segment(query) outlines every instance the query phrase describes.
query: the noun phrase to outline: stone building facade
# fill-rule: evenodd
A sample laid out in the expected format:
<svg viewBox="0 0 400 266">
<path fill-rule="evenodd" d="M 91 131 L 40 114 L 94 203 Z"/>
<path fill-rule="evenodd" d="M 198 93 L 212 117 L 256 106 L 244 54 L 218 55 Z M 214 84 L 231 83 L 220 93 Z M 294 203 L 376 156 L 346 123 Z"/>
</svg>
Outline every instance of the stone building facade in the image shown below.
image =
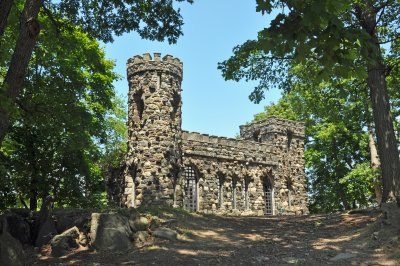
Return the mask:
<svg viewBox="0 0 400 266">
<path fill-rule="evenodd" d="M 127 61 L 127 74 L 129 85 L 128 136 L 128 151 L 124 172 L 120 199 L 125 206 L 132 207 L 163 204 L 182 207 L 192 211 L 245 213 L 261 215 L 268 214 L 308 214 L 306 182 L 304 171 L 304 125 L 298 122 L 272 117 L 267 120 L 240 126 L 240 139 L 234 139 L 184 131 L 181 127 L 182 116 L 181 111 L 181 86 L 183 65 L 180 60 L 169 55 L 163 57 L 157 52 L 153 57 L 148 53 L 141 56 L 135 56 Z"/>
</svg>

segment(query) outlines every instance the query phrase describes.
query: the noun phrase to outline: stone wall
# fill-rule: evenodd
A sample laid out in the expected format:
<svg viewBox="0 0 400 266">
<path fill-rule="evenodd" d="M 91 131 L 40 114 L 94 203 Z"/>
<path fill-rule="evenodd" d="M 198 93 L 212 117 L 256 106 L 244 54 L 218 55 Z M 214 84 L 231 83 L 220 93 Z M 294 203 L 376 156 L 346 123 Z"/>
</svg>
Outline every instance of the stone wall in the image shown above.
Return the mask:
<svg viewBox="0 0 400 266">
<path fill-rule="evenodd" d="M 266 206 L 266 192 L 268 184 L 272 185 L 273 193 L 274 214 L 297 214 L 308 213 L 306 195 L 306 186 L 304 172 L 304 164 L 302 147 L 304 135 L 300 135 L 305 126 L 296 122 L 272 118 L 262 123 L 254 123 L 247 126 L 248 132 L 267 126 L 271 129 L 276 128 L 270 123 L 276 123 L 279 127 L 286 126 L 285 130 L 278 131 L 274 130 L 262 132 L 273 136 L 269 140 L 263 135 L 262 142 L 245 139 L 235 139 L 213 136 L 192 132 L 183 132 L 182 137 L 183 165 L 195 168 L 198 175 L 198 210 L 207 212 L 230 211 L 237 211 L 241 212 L 250 210 L 257 215 L 265 214 Z M 289 150 L 286 146 L 287 135 L 286 129 L 294 130 L 298 134 L 293 136 Z M 219 201 L 219 185 L 221 177 L 223 181 L 223 202 Z M 182 202 L 185 190 L 178 187 L 177 202 Z M 248 193 L 248 205 L 245 204 L 246 189 Z"/>
<path fill-rule="evenodd" d="M 276 158 L 278 165 L 275 175 L 276 197 L 282 198 L 286 197 L 287 199 L 276 206 L 279 212 L 300 213 L 298 212 L 308 213 L 307 202 L 307 186 L 304 168 L 304 148 L 305 128 L 304 123 L 289 120 L 276 117 L 271 117 L 266 120 L 254 122 L 250 124 L 240 126 L 240 134 L 242 138 L 255 140 L 261 143 L 269 143 L 275 146 L 274 150 L 277 154 Z"/>
</svg>

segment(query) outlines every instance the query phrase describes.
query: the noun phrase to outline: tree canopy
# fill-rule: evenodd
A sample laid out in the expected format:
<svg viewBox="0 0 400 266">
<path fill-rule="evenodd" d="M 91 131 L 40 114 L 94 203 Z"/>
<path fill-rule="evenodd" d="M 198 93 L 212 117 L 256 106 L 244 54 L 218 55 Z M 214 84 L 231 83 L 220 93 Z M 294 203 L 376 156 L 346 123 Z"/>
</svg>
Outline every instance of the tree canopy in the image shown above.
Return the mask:
<svg viewBox="0 0 400 266">
<path fill-rule="evenodd" d="M 383 180 L 383 201 L 387 200 L 391 195 L 400 193 L 400 168 L 399 155 L 390 107 L 387 82 L 391 82 L 389 77 L 391 73 L 398 71 L 399 65 L 400 24 L 398 15 L 400 10 L 400 3 L 395 0 L 377 0 L 373 1 L 343 0 L 338 1 L 328 0 L 309 0 L 305 1 L 285 0 L 257 0 L 257 12 L 264 14 L 276 14 L 270 25 L 259 32 L 256 40 L 250 40 L 234 48 L 232 57 L 218 65 L 225 79 L 237 80 L 241 79 L 252 80 L 260 80 L 259 84 L 250 96 L 251 101 L 259 102 L 264 96 L 264 91 L 273 86 L 277 86 L 288 92 L 299 77 L 292 70 L 296 67 L 304 67 L 312 61 L 318 69 L 309 74 L 314 81 L 321 84 L 334 78 L 353 79 L 356 84 L 365 84 L 369 90 L 368 97 L 372 107 Z M 316 90 L 313 94 L 317 97 L 324 91 Z M 350 88 L 357 89 L 357 85 Z"/>
<path fill-rule="evenodd" d="M 56 206 L 99 206 L 105 199 L 105 185 L 104 178 L 108 163 L 121 159 L 121 152 L 126 150 L 124 135 L 126 130 L 124 122 L 126 114 L 121 106 L 122 102 L 117 98 L 112 82 L 120 77 L 113 71 L 114 62 L 105 58 L 105 53 L 97 41 L 86 33 L 78 26 L 64 30 L 55 28 L 50 18 L 40 15 L 41 32 L 30 62 L 24 87 L 16 99 L 17 108 L 11 114 L 10 130 L 2 148 L 2 181 L 0 185 L 2 208 L 15 204 L 17 199 L 29 199 L 30 209 L 36 210 L 38 203 L 49 195 L 54 196 Z M 3 50 L 12 45 L 18 26 L 8 27 L 3 37 Z M 9 23 L 18 24 L 18 9 L 11 11 Z"/>
<path fill-rule="evenodd" d="M 160 41 L 166 39 L 171 43 L 175 43 L 178 37 L 182 35 L 181 27 L 183 23 L 180 11 L 173 5 L 178 2 L 185 2 L 192 3 L 192 0 L 169 0 L 151 1 L 147 0 L 133 1 L 86 1 L 64 0 L 60 1 L 38 0 L 17 0 L 0 0 L 0 39 L 7 25 L 10 11 L 13 6 L 18 9 L 20 23 L 17 27 L 17 37 L 11 51 L 12 55 L 9 60 L 1 61 L 0 67 L 7 70 L 0 86 L 0 146 L 5 136 L 9 123 L 9 114 L 17 97 L 24 85 L 24 81 L 35 44 L 38 39 L 41 25 L 38 19 L 39 13 L 47 17 L 57 31 L 68 31 L 72 32 L 77 25 L 92 38 L 108 42 L 113 41 L 113 35 L 120 35 L 126 32 L 135 31 L 143 38 Z M 63 48 L 69 50 L 68 45 Z"/>
<path fill-rule="evenodd" d="M 375 183 L 379 173 L 372 169 L 370 161 L 368 124 L 371 120 L 369 102 L 366 98 L 367 92 L 365 86 L 355 89 L 354 79 L 341 79 L 337 77 L 323 83 L 316 82 L 312 78 L 318 69 L 315 64 L 311 63 L 304 67 L 292 68 L 291 72 L 297 76 L 297 81 L 293 83 L 290 92 L 284 93 L 282 97 L 277 103 L 266 106 L 264 112 L 255 115 L 255 120 L 261 120 L 274 116 L 305 122 L 306 128 L 305 163 L 310 199 L 309 206 L 311 212 L 324 212 L 370 206 L 379 195 L 375 195 Z"/>
</svg>

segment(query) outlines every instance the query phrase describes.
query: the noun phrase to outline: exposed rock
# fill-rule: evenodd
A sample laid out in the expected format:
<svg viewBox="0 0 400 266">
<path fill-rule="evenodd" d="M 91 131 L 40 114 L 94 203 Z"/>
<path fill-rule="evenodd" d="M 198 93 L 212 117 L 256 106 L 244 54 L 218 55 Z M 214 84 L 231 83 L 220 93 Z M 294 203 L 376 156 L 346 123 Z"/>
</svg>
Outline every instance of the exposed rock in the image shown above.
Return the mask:
<svg viewBox="0 0 400 266">
<path fill-rule="evenodd" d="M 9 234 L 8 232 L 3 232 L 0 236 L 0 265 L 9 266 L 15 266 L 24 265 L 23 261 L 24 257 L 22 246 L 20 242 Z"/>
<path fill-rule="evenodd" d="M 90 232 L 91 242 L 92 246 L 96 249 L 101 250 L 118 250 L 118 251 L 130 249 L 132 246 L 131 240 L 133 233 L 129 225 L 128 218 L 120 214 L 116 213 L 93 213 L 92 215 Z"/>
<path fill-rule="evenodd" d="M 154 243 L 153 239 L 149 234 L 147 231 L 139 231 L 134 234 L 134 242 L 135 246 L 139 248 L 145 246 L 150 245 Z"/>
<path fill-rule="evenodd" d="M 4 216 L 4 218 L 7 222 L 7 230 L 13 237 L 17 239 L 23 244 L 30 244 L 32 243 L 31 238 L 31 233 L 30 226 L 27 219 L 29 215 L 29 210 L 28 212 L 20 210 L 21 209 L 13 209 L 17 212 L 12 211 L 8 211 Z M 25 216 L 22 216 L 17 213 L 20 213 Z"/>
<path fill-rule="evenodd" d="M 160 238 L 166 239 L 169 240 L 177 240 L 177 236 L 178 236 L 177 232 L 171 229 L 163 227 L 159 228 L 157 228 L 153 233 L 154 236 Z"/>
<path fill-rule="evenodd" d="M 157 230 L 155 229 L 161 226 L 161 222 L 159 218 L 157 216 L 153 216 L 150 221 L 149 229 L 152 231 Z"/>
<path fill-rule="evenodd" d="M 57 232 L 60 233 L 64 232 L 66 230 L 75 226 L 81 231 L 83 231 L 88 230 L 87 226 L 90 220 L 91 214 L 91 212 L 86 210 L 76 209 L 56 209 L 58 210 L 54 210 L 53 214 L 56 218 L 56 224 Z"/>
<path fill-rule="evenodd" d="M 77 239 L 79 236 L 79 231 L 77 227 L 72 227 L 61 234 L 59 235 L 54 236 L 50 242 L 50 244 L 52 248 L 52 250 L 51 254 L 54 256 L 61 256 L 65 254 L 71 249 L 78 248 Z"/>
<path fill-rule="evenodd" d="M 86 234 L 82 232 L 80 232 L 79 235 L 78 239 L 78 243 L 83 246 L 87 246 L 89 242 Z"/>
<path fill-rule="evenodd" d="M 334 261 L 339 261 L 344 260 L 355 257 L 357 256 L 355 254 L 347 253 L 340 253 L 334 257 L 329 260 Z"/>
<path fill-rule="evenodd" d="M 52 238 L 56 235 L 57 235 L 57 231 L 54 220 L 50 218 L 48 218 L 42 225 L 40 228 L 36 239 L 35 246 L 40 247 L 43 245 L 48 244 Z"/>
<path fill-rule="evenodd" d="M 150 221 L 147 217 L 143 216 L 138 216 L 140 217 L 135 217 L 135 218 L 133 222 L 133 227 L 135 231 L 144 231 L 148 229 L 150 225 Z"/>
</svg>

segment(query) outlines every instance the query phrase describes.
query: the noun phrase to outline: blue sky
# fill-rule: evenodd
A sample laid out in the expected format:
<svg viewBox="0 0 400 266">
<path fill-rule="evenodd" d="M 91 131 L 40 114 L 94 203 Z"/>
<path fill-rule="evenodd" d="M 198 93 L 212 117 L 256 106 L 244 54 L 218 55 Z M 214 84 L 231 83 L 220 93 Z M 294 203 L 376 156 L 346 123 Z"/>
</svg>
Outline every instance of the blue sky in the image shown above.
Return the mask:
<svg viewBox="0 0 400 266">
<path fill-rule="evenodd" d="M 278 99 L 280 95 L 280 91 L 274 90 L 267 92 L 266 99 L 259 104 L 252 103 L 247 97 L 257 83 L 225 81 L 217 67 L 218 62 L 228 59 L 232 54 L 232 48 L 236 45 L 241 44 L 247 40 L 255 38 L 258 31 L 267 26 L 270 18 L 255 12 L 256 5 L 254 0 L 198 0 L 192 6 L 186 3 L 180 5 L 184 23 L 183 30 L 184 34 L 175 45 L 170 45 L 166 42 L 162 43 L 143 40 L 135 33 L 124 35 L 116 38 L 114 42 L 105 46 L 107 58 L 116 60 L 116 72 L 123 76 L 122 80 L 114 83 L 118 93 L 126 98 L 128 91 L 128 85 L 126 79 L 126 62 L 128 58 L 138 54 L 160 52 L 164 55 L 170 54 L 183 60 L 184 70 L 182 87 L 183 113 L 182 129 L 221 136 L 234 137 L 239 131 L 239 125 L 243 124 L 252 120 L 254 114 L 263 111 L 263 107 L 267 104 Z"/>
</svg>

